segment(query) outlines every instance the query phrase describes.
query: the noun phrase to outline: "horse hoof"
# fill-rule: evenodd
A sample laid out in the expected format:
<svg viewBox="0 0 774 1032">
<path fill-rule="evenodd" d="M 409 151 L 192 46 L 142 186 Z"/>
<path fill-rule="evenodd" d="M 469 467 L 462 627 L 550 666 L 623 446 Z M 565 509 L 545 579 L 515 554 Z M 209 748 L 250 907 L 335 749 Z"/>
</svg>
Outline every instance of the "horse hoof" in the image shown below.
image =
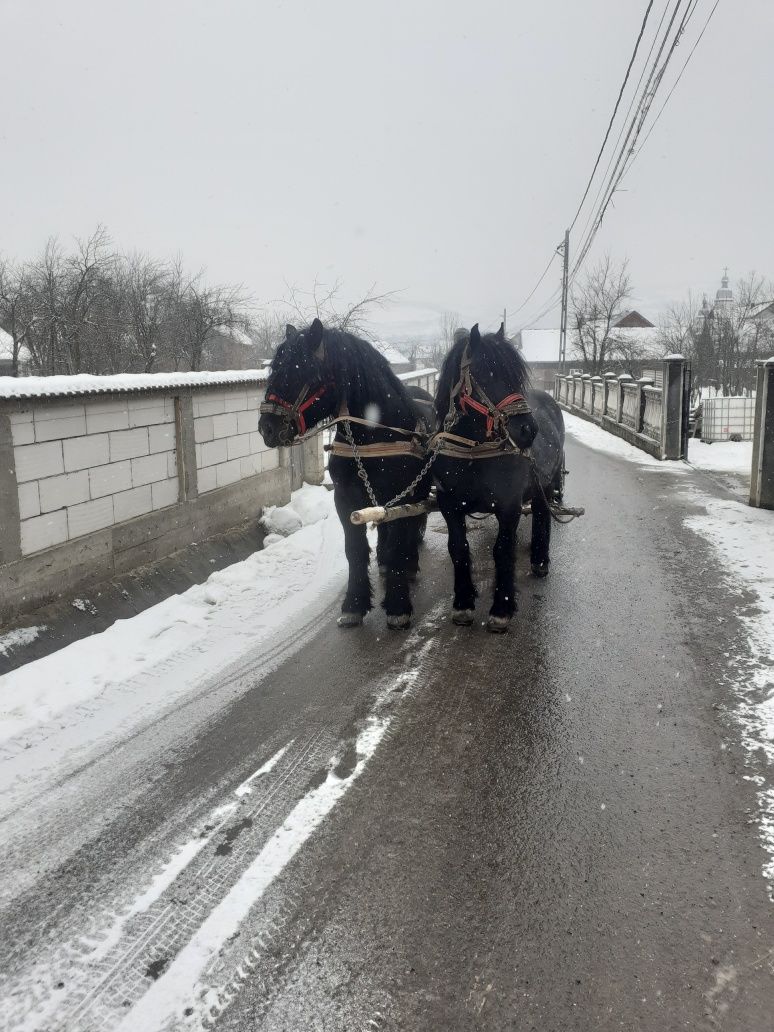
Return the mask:
<svg viewBox="0 0 774 1032">
<path fill-rule="evenodd" d="M 345 628 L 361 626 L 363 622 L 363 615 L 359 613 L 351 613 L 343 612 L 337 620 L 337 625 L 340 627 Z"/>
<path fill-rule="evenodd" d="M 549 561 L 539 564 L 531 563 L 531 570 L 534 577 L 543 578 L 547 576 L 549 571 Z"/>
<path fill-rule="evenodd" d="M 401 614 L 397 615 L 387 615 L 387 627 L 392 630 L 403 630 L 410 627 L 411 619 L 410 614 Z"/>
<path fill-rule="evenodd" d="M 452 621 L 455 625 L 462 626 L 469 626 L 474 622 L 474 609 L 452 609 Z"/>
<path fill-rule="evenodd" d="M 501 634 L 506 632 L 508 629 L 510 621 L 510 617 L 503 617 L 490 615 L 487 621 L 486 627 L 488 632 Z"/>
</svg>

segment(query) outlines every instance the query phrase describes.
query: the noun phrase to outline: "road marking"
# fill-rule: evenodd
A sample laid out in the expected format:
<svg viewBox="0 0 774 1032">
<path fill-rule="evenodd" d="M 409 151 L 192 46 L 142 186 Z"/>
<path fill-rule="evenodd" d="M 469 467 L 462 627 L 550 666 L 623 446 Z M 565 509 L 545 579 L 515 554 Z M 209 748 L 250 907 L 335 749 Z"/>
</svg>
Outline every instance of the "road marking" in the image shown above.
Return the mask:
<svg viewBox="0 0 774 1032">
<path fill-rule="evenodd" d="M 251 784 L 254 780 L 267 773 L 271 772 L 287 751 L 293 744 L 296 739 L 293 739 L 284 746 L 256 771 L 235 789 L 235 795 L 241 797 L 252 792 Z"/>
</svg>

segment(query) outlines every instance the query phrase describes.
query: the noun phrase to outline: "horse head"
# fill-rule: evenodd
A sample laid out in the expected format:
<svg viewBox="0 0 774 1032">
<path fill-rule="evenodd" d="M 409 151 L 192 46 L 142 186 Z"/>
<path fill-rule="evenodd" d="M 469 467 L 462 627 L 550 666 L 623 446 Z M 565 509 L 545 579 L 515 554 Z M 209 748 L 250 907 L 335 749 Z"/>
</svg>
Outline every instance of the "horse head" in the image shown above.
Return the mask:
<svg viewBox="0 0 774 1032">
<path fill-rule="evenodd" d="M 496 333 L 481 334 L 477 323 L 467 332 L 455 334 L 455 344 L 445 362 L 439 382 L 438 409 L 440 417 L 445 383 L 447 406 L 451 397 L 459 417 L 470 416 L 469 428 L 477 438 L 508 435 L 521 450 L 529 448 L 537 433 L 537 424 L 530 411 L 526 399 L 529 383 L 528 367 L 510 340 L 506 338 L 503 323 Z"/>
<path fill-rule="evenodd" d="M 267 447 L 286 446 L 321 420 L 333 414 L 337 404 L 335 389 L 326 363 L 325 330 L 320 320 L 315 318 L 309 326 L 300 331 L 288 323 L 284 341 L 278 347 L 272 362 L 259 422 L 259 430 Z"/>
</svg>

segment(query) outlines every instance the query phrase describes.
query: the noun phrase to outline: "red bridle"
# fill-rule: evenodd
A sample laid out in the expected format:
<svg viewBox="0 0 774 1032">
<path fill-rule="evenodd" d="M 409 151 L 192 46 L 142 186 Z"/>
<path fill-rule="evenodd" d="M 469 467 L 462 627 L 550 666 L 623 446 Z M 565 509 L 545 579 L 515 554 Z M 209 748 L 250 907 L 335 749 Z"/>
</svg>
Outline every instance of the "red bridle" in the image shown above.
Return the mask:
<svg viewBox="0 0 774 1032">
<path fill-rule="evenodd" d="M 265 402 L 261 404 L 260 409 L 261 413 L 276 414 L 286 414 L 295 422 L 299 434 L 304 434 L 307 428 L 304 413 L 327 392 L 328 386 L 324 385 L 319 386 L 314 394 L 309 395 L 311 385 L 304 385 L 294 405 L 274 393 L 267 395 Z"/>
<path fill-rule="evenodd" d="M 486 416 L 486 434 L 487 438 L 491 437 L 496 417 L 499 412 L 503 416 L 509 414 L 516 414 L 523 411 L 527 401 L 524 396 L 518 393 L 514 393 L 504 398 L 493 407 L 478 401 L 470 394 L 466 390 L 463 385 L 459 398 L 460 409 L 464 412 L 472 410 Z M 508 413 L 507 409 L 512 409 L 512 413 Z M 525 410 L 529 413 L 529 407 Z"/>
</svg>

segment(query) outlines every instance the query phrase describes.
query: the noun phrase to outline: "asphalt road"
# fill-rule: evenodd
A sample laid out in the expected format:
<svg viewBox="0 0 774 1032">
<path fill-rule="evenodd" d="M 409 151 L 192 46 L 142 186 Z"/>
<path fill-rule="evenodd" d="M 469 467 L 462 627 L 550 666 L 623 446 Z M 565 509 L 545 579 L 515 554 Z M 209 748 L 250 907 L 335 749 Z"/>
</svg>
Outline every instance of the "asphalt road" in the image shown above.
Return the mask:
<svg viewBox="0 0 774 1032">
<path fill-rule="evenodd" d="M 299 647 L 278 642 L 273 656 L 246 657 L 186 703 L 84 764 L 62 763 L 62 776 L 2 822 L 3 1019 L 7 1029 L 105 1031 L 121 1029 L 327 1030 L 639 1030 L 716 1029 L 763 1032 L 774 1028 L 774 923 L 754 821 L 755 796 L 736 735 L 724 669 L 737 642 L 733 600 L 715 572 L 703 542 L 681 527 L 690 473 L 652 472 L 569 443 L 568 501 L 587 506 L 585 519 L 554 531 L 552 572 L 545 582 L 529 578 L 526 548 L 519 551 L 520 609 L 507 636 L 486 634 L 493 526 L 475 523 L 470 534 L 481 597 L 479 623 L 458 629 L 448 621 L 451 573 L 437 516 L 428 531 L 411 633 L 387 633 L 379 610 L 359 630 L 339 631 L 333 621 L 299 629 Z M 312 799 L 314 830 L 292 849 L 295 814 Z M 195 944 L 221 933 L 218 955 L 197 967 Z M 332 763 L 342 790 L 331 809 L 322 811 Z M 361 743 L 369 727 L 382 737 L 366 764 Z M 260 883 L 256 857 L 277 872 Z"/>
</svg>

